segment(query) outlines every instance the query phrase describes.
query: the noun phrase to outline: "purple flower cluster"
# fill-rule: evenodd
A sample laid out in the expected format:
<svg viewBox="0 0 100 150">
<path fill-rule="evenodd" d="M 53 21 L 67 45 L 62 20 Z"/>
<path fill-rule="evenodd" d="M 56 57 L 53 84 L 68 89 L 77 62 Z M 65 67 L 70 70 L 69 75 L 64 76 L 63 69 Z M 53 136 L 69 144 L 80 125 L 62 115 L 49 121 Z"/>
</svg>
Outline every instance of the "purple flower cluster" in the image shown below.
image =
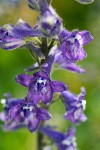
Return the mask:
<svg viewBox="0 0 100 150">
<path fill-rule="evenodd" d="M 59 68 L 66 69 L 78 73 L 83 73 L 86 71 L 79 67 L 76 63 L 85 59 L 87 55 L 85 49 L 84 51 L 84 46 L 90 42 L 93 38 L 89 31 L 83 30 L 85 31 L 80 31 L 76 30 L 70 31 L 64 28 L 62 20 L 56 12 L 51 5 L 51 0 L 27 0 L 30 8 L 38 12 L 37 23 L 33 28 L 27 23 L 20 18 L 15 26 L 11 24 L 7 24 L 1 27 L 0 28 L 0 47 L 5 50 L 13 50 L 23 46 L 28 49 L 31 53 L 33 58 L 35 59 L 36 63 L 30 67 L 26 69 L 26 72 L 34 71 L 33 75 L 23 74 L 16 76 L 16 82 L 28 88 L 27 97 L 18 99 L 17 98 L 13 98 L 8 94 L 0 101 L 3 105 L 4 110 L 0 114 L 0 120 L 4 122 L 3 129 L 6 130 L 14 130 L 19 128 L 26 127 L 32 132 L 33 132 L 39 129 L 39 132 L 45 134 L 53 140 L 57 146 L 58 150 L 78 150 L 75 141 L 75 128 L 70 128 L 66 134 L 61 133 L 52 129 L 51 127 L 41 126 L 41 122 L 45 122 L 47 120 L 51 119 L 51 115 L 48 111 L 49 106 L 54 102 L 55 102 L 54 97 L 55 92 L 59 94 L 65 107 L 66 112 L 64 115 L 64 119 L 71 121 L 75 125 L 85 121 L 87 119 L 84 113 L 86 102 L 84 99 L 86 93 L 84 88 L 81 88 L 81 93 L 77 95 L 70 92 L 67 85 L 59 81 L 52 80 L 51 73 L 53 69 L 57 64 Z"/>
</svg>

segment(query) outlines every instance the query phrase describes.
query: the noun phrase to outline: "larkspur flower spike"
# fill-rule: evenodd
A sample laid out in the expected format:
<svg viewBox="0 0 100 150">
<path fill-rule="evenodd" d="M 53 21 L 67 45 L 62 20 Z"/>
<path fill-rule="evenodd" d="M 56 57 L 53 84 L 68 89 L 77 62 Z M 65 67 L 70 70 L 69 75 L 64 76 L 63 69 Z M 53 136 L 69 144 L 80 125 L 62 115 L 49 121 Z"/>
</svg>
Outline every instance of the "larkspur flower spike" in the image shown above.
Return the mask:
<svg viewBox="0 0 100 150">
<path fill-rule="evenodd" d="M 32 56 L 35 61 L 33 65 L 25 70 L 28 73 L 33 70 L 33 75 L 25 74 L 21 74 L 16 77 L 16 82 L 28 88 L 27 96 L 23 98 L 12 98 L 11 94 L 6 94 L 4 99 L 1 100 L 1 104 L 3 105 L 3 110 L 0 114 L 0 119 L 3 123 L 3 128 L 5 131 L 14 130 L 25 127 L 31 132 L 38 131 L 38 137 L 39 141 L 38 150 L 53 150 L 51 145 L 43 144 L 44 138 L 44 134 L 52 139 L 58 150 L 77 150 L 77 147 L 75 137 L 76 130 L 75 126 L 82 122 L 86 121 L 87 117 L 85 116 L 84 111 L 86 107 L 86 100 L 84 100 L 86 93 L 85 88 L 82 87 L 79 95 L 75 94 L 71 92 L 66 84 L 62 82 L 52 79 L 52 73 L 56 67 L 66 69 L 78 73 L 83 73 L 86 71 L 76 64 L 78 61 L 82 61 L 87 55 L 83 48 L 87 44 L 94 39 L 88 30 L 81 31 L 75 30 L 71 31 L 67 30 L 63 25 L 62 19 L 61 19 L 52 6 L 51 3 L 52 0 L 27 0 L 29 7 L 33 10 L 37 11 L 38 15 L 37 22 L 33 28 L 27 23 L 21 19 L 19 19 L 16 25 L 8 24 L 0 27 L 0 48 L 7 50 L 13 50 L 19 48 L 23 48 L 23 46 L 28 49 Z M 52 116 L 48 109 L 51 105 L 53 103 L 60 99 L 60 97 L 64 105 L 65 109 L 64 119 L 70 121 L 74 126 L 68 129 L 67 133 L 63 133 L 55 130 L 50 126 L 46 126 L 47 122 L 46 121 L 50 120 Z M 76 0 L 76 1 L 84 4 L 88 4 L 94 1 L 92 0 Z M 40 138 L 42 133 L 43 138 Z M 57 96 L 55 99 L 55 92 Z"/>
</svg>

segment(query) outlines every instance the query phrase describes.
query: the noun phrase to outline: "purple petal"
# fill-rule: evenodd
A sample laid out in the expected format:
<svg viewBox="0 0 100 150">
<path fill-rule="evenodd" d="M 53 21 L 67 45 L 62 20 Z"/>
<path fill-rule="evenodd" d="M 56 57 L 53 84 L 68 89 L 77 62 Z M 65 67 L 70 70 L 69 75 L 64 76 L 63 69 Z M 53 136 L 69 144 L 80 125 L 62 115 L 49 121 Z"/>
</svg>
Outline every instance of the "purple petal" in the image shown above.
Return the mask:
<svg viewBox="0 0 100 150">
<path fill-rule="evenodd" d="M 22 39 L 17 39 L 13 37 L 10 36 L 5 38 L 4 39 L 1 44 L 1 47 L 6 50 L 12 50 L 20 47 L 25 44 L 25 41 L 21 40 Z"/>
<path fill-rule="evenodd" d="M 33 131 L 37 130 L 38 126 L 39 126 L 40 120 L 35 117 L 32 118 L 34 119 L 29 120 L 28 125 L 28 129 L 29 127 L 30 132 L 35 132 Z"/>
<path fill-rule="evenodd" d="M 80 117 L 80 121 L 83 122 L 84 122 L 88 119 L 87 118 L 83 113 Z"/>
<path fill-rule="evenodd" d="M 42 35 L 41 31 L 38 29 L 29 29 L 23 28 L 16 27 L 12 28 L 12 30 L 10 31 L 11 35 L 12 35 L 17 38 L 22 39 L 26 38 L 27 37 L 41 37 Z"/>
<path fill-rule="evenodd" d="M 42 108 L 38 108 L 36 117 L 40 120 L 49 120 L 51 118 L 51 114 L 46 110 Z"/>
<path fill-rule="evenodd" d="M 7 30 L 1 27 L 0 28 L 0 48 L 2 45 L 2 43 L 5 37 L 7 36 L 8 32 Z"/>
<path fill-rule="evenodd" d="M 21 106 L 19 105 L 15 105 L 17 106 L 13 106 L 9 111 L 9 114 L 12 119 L 16 119 L 15 118 L 18 114 L 20 110 Z"/>
<path fill-rule="evenodd" d="M 64 119 L 70 120 L 72 122 L 76 124 L 77 123 L 80 121 L 83 121 L 84 122 L 86 119 L 83 118 L 83 120 L 82 119 L 83 112 L 83 108 L 81 107 L 79 108 L 73 109 L 69 111 L 67 111 L 64 115 Z"/>
<path fill-rule="evenodd" d="M 70 104 L 75 105 L 77 102 L 77 95 L 74 95 L 76 94 L 69 92 L 71 91 L 65 91 L 61 93 L 62 97 L 64 98 L 64 102 L 66 106 L 68 105 L 72 105 Z"/>
<path fill-rule="evenodd" d="M 53 92 L 50 88 L 46 90 L 48 91 L 45 93 L 40 93 L 42 94 L 41 97 L 42 95 L 42 100 L 44 103 L 45 104 L 49 104 L 51 101 L 53 97 Z"/>
<path fill-rule="evenodd" d="M 51 81 L 51 85 L 53 90 L 53 92 L 62 92 L 66 90 L 68 90 L 68 88 L 64 83 L 57 81 Z"/>
<path fill-rule="evenodd" d="M 23 103 L 23 99 L 9 98 L 11 99 L 8 99 L 7 103 L 9 106 L 9 108 L 13 108 L 11 107 L 15 106 L 19 104 L 22 104 Z"/>
<path fill-rule="evenodd" d="M 92 40 L 93 40 L 93 38 L 90 33 L 89 31 L 81 31 L 83 32 L 78 32 L 78 33 L 81 37 L 82 45 L 86 45 L 87 44 Z"/>
<path fill-rule="evenodd" d="M 17 106 L 13 106 L 9 111 L 9 114 L 11 119 L 14 119 L 14 121 L 19 122 L 17 123 L 22 122 L 25 120 L 23 111 L 21 109 L 21 105 L 15 105 Z"/>
<path fill-rule="evenodd" d="M 62 133 L 58 131 L 54 130 L 49 126 L 44 126 L 46 127 L 41 126 L 39 129 L 42 133 L 46 135 L 55 141 L 55 142 L 60 143 L 65 137 L 66 136 Z"/>
<path fill-rule="evenodd" d="M 75 136 L 76 130 L 77 129 L 73 126 L 69 128 L 67 132 L 67 137 L 71 136 L 69 137 L 71 137 Z"/>
<path fill-rule="evenodd" d="M 59 64 L 61 68 L 67 69 L 74 72 L 81 73 L 85 73 L 85 70 L 79 67 L 77 64 L 65 61 L 63 62 L 60 64 Z"/>
<path fill-rule="evenodd" d="M 34 73 L 35 78 L 36 76 L 43 77 L 46 79 L 50 79 L 49 78 L 48 74 L 44 71 L 41 71 Z"/>
<path fill-rule="evenodd" d="M 80 120 L 81 115 L 83 112 L 83 111 L 82 107 L 78 108 L 74 111 L 74 119 L 76 120 Z"/>
<path fill-rule="evenodd" d="M 38 2 L 39 8 L 42 14 L 46 12 L 45 11 L 49 8 L 49 6 L 46 0 L 38 0 Z"/>
<path fill-rule="evenodd" d="M 85 71 L 85 70 L 81 68 L 78 66 L 76 66 L 78 65 L 67 60 L 66 61 L 66 57 L 65 59 L 64 57 L 60 51 L 57 51 L 57 53 L 55 57 L 55 63 L 57 63 L 61 69 L 62 68 L 67 69 L 74 72 L 80 73 L 84 73 Z"/>
<path fill-rule="evenodd" d="M 30 86 L 28 93 L 28 97 L 29 101 L 30 101 L 35 105 L 39 104 L 38 103 L 41 99 L 40 92 L 39 91 L 35 92 L 37 91 L 33 91 L 35 90 L 31 87 Z"/>
<path fill-rule="evenodd" d="M 78 123 L 77 122 L 73 116 L 73 112 L 74 111 L 70 112 L 67 111 L 64 115 L 64 119 L 69 120 L 74 123 Z"/>
<path fill-rule="evenodd" d="M 48 73 L 49 74 L 50 74 L 52 66 L 54 62 L 54 56 L 53 55 L 49 55 L 46 61 L 43 65 L 42 67 L 44 71 Z"/>
<path fill-rule="evenodd" d="M 84 60 L 82 59 L 86 58 L 87 55 L 83 48 L 82 47 L 78 53 L 78 60 Z"/>
<path fill-rule="evenodd" d="M 12 130 L 10 131 L 16 130 L 27 126 L 23 123 L 21 123 L 17 124 L 16 122 L 12 122 L 9 124 L 4 124 L 3 129 L 4 131 L 8 131 Z"/>
<path fill-rule="evenodd" d="M 64 29 L 63 29 L 60 34 L 59 36 L 62 42 L 63 41 L 64 41 L 69 37 L 70 33 L 68 30 Z"/>
<path fill-rule="evenodd" d="M 22 110 L 14 119 L 17 123 L 21 123 L 25 121 L 25 119 L 24 112 Z"/>
<path fill-rule="evenodd" d="M 7 117 L 5 113 L 3 112 L 1 112 L 0 115 L 0 120 L 4 122 L 6 121 L 6 117 Z"/>
<path fill-rule="evenodd" d="M 33 76 L 30 76 L 26 74 L 21 74 L 16 77 L 16 82 L 17 82 L 23 85 L 24 86 L 28 87 L 30 83 L 33 78 Z"/>
</svg>

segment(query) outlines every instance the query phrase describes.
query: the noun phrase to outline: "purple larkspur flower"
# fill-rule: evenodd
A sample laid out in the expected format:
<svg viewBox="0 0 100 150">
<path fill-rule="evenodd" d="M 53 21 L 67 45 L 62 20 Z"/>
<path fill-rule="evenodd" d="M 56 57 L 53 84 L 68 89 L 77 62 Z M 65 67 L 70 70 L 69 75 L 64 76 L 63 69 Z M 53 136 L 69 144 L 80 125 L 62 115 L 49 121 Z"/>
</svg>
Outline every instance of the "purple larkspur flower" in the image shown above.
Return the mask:
<svg viewBox="0 0 100 150">
<path fill-rule="evenodd" d="M 21 103 L 11 108 L 9 111 L 10 118 L 16 122 L 17 123 L 21 123 L 21 122 L 25 124 L 31 132 L 32 132 L 36 131 L 39 126 L 40 122 L 42 121 L 49 120 L 51 118 L 51 114 L 46 110 L 44 108 L 40 108 L 35 106 L 33 106 L 33 104 L 26 101 L 23 101 L 23 103 Z"/>
<path fill-rule="evenodd" d="M 85 70 L 83 69 L 75 63 L 71 62 L 72 61 L 66 60 L 66 58 L 61 54 L 63 53 L 59 50 L 56 50 L 55 58 L 54 63 L 58 65 L 60 68 L 66 69 L 73 72 L 80 73 L 85 73 Z"/>
<path fill-rule="evenodd" d="M 87 31 L 78 31 L 80 32 L 76 31 L 73 31 L 68 38 L 63 41 L 60 47 L 60 48 L 62 51 L 63 56 L 68 60 L 72 62 L 76 62 L 80 60 L 83 60 L 86 56 L 87 55 L 83 48 L 83 46 L 89 43 L 93 38 L 89 32 Z"/>
<path fill-rule="evenodd" d="M 31 28 L 29 24 L 28 24 L 24 21 L 21 19 L 19 19 L 16 25 L 17 26 L 14 26 L 10 24 L 4 25 L 4 26 L 0 28 L 0 47 L 6 50 L 12 50 L 22 46 L 31 43 L 29 44 L 33 45 L 33 49 L 35 49 L 34 42 L 33 44 L 33 40 L 32 38 L 40 36 L 42 36 L 42 34 L 40 30 L 36 28 Z"/>
<path fill-rule="evenodd" d="M 5 97 L 5 99 L 1 99 L 1 103 L 3 106 L 3 110 L 4 111 L 0 112 L 0 120 L 4 123 L 3 126 L 2 126 L 5 131 L 10 130 L 15 130 L 20 128 L 25 127 L 25 124 L 19 123 L 18 124 L 12 120 L 9 116 L 9 110 L 13 107 L 20 104 L 23 100 L 24 99 L 20 99 L 12 98 L 12 96 L 8 93 L 4 95 Z"/>
<path fill-rule="evenodd" d="M 65 41 L 70 35 L 70 32 L 66 29 L 64 27 L 59 35 L 59 38 L 61 42 Z"/>
<path fill-rule="evenodd" d="M 50 55 L 54 57 L 54 59 L 53 63 L 54 63 L 56 68 L 54 69 L 58 68 L 65 69 L 73 72 L 80 73 L 85 73 L 85 70 L 83 69 L 75 63 L 73 63 L 68 60 L 63 56 L 62 52 L 58 47 L 57 45 L 54 45 L 51 50 L 49 54 Z M 65 37 L 65 34 L 59 37 L 62 37 L 62 41 Z M 34 66 L 33 67 L 34 69 Z"/>
<path fill-rule="evenodd" d="M 39 1 L 38 4 L 39 2 L 40 15 L 38 19 L 39 19 L 39 26 L 41 31 L 44 35 L 44 36 L 48 37 L 52 37 L 60 34 L 62 27 L 62 22 L 59 16 L 55 13 L 54 9 L 50 6 L 49 5 L 46 1 L 47 0 L 37 0 Z"/>
<path fill-rule="evenodd" d="M 86 94 L 86 92 L 84 88 L 82 86 L 81 91 L 81 93 L 77 95 L 73 93 L 72 93 L 69 91 L 62 92 L 63 101 L 65 105 L 66 109 L 66 113 L 64 115 L 64 119 L 70 120 L 72 122 L 76 124 L 77 123 L 86 121 L 87 117 L 85 116 L 84 112 L 86 105 L 86 100 L 84 100 L 84 98 Z"/>
<path fill-rule="evenodd" d="M 54 130 L 49 126 L 45 126 L 47 127 L 41 127 L 39 128 L 40 132 L 41 132 L 51 138 L 55 143 L 58 149 L 59 150 L 77 150 L 77 147 L 75 139 L 75 135 L 76 131 L 74 127 L 68 129 L 67 133 L 65 134 L 58 131 Z"/>
<path fill-rule="evenodd" d="M 33 104 L 29 102 L 27 98 L 23 99 L 15 99 L 9 98 L 7 101 L 3 99 L 2 100 L 1 102 L 4 106 L 4 111 L 0 113 L 0 121 L 1 119 L 4 123 L 3 128 L 5 130 L 13 130 L 17 129 L 21 127 L 28 127 L 28 129 L 32 132 L 34 132 L 38 127 L 41 121 L 49 120 L 51 118 L 51 114 L 46 110 L 44 108 L 36 107 L 38 106 L 33 106 Z"/>
<path fill-rule="evenodd" d="M 20 47 L 26 43 L 21 39 L 16 38 L 9 33 L 9 31 L 4 28 L 1 28 L 0 33 L 1 33 L 0 37 L 1 35 L 0 43 L 0 47 L 6 50 L 10 50 L 15 49 L 19 47 Z"/>
<path fill-rule="evenodd" d="M 53 93 L 56 92 L 61 92 L 67 90 L 68 87 L 63 83 L 58 81 L 52 81 L 49 76 L 45 71 L 40 71 L 35 73 L 34 72 L 33 76 L 31 76 L 24 74 L 19 75 L 16 77 L 16 81 L 24 86 L 28 87 L 29 89 L 28 93 L 28 97 L 29 101 L 34 102 L 32 103 L 36 105 L 41 99 L 45 104 L 49 104 L 51 101 L 53 97 Z"/>
</svg>

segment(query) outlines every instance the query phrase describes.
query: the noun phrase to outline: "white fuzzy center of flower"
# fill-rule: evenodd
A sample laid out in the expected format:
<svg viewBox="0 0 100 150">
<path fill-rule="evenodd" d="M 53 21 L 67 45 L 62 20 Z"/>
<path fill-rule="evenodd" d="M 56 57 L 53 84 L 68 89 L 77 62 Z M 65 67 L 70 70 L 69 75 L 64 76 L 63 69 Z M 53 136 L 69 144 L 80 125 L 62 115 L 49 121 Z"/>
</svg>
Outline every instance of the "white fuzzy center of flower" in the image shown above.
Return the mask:
<svg viewBox="0 0 100 150">
<path fill-rule="evenodd" d="M 28 106 L 23 106 L 23 110 L 28 110 L 32 111 L 33 110 L 33 106 L 30 106 L 26 105 Z"/>
<path fill-rule="evenodd" d="M 37 81 L 37 83 L 41 83 L 39 84 L 43 83 L 45 85 L 47 81 L 46 79 L 42 79 L 41 76 Z"/>
<path fill-rule="evenodd" d="M 47 83 L 47 79 L 45 79 L 41 77 L 39 78 L 38 78 L 36 83 L 34 87 L 35 91 L 36 91 L 40 90 L 44 95 L 47 91 L 46 84 Z"/>
<path fill-rule="evenodd" d="M 80 44 L 81 47 L 83 45 L 83 41 L 81 35 L 77 34 L 75 35 L 77 36 L 69 38 L 69 41 L 73 44 L 75 43 L 75 39 L 76 41 L 77 39 Z"/>
</svg>

